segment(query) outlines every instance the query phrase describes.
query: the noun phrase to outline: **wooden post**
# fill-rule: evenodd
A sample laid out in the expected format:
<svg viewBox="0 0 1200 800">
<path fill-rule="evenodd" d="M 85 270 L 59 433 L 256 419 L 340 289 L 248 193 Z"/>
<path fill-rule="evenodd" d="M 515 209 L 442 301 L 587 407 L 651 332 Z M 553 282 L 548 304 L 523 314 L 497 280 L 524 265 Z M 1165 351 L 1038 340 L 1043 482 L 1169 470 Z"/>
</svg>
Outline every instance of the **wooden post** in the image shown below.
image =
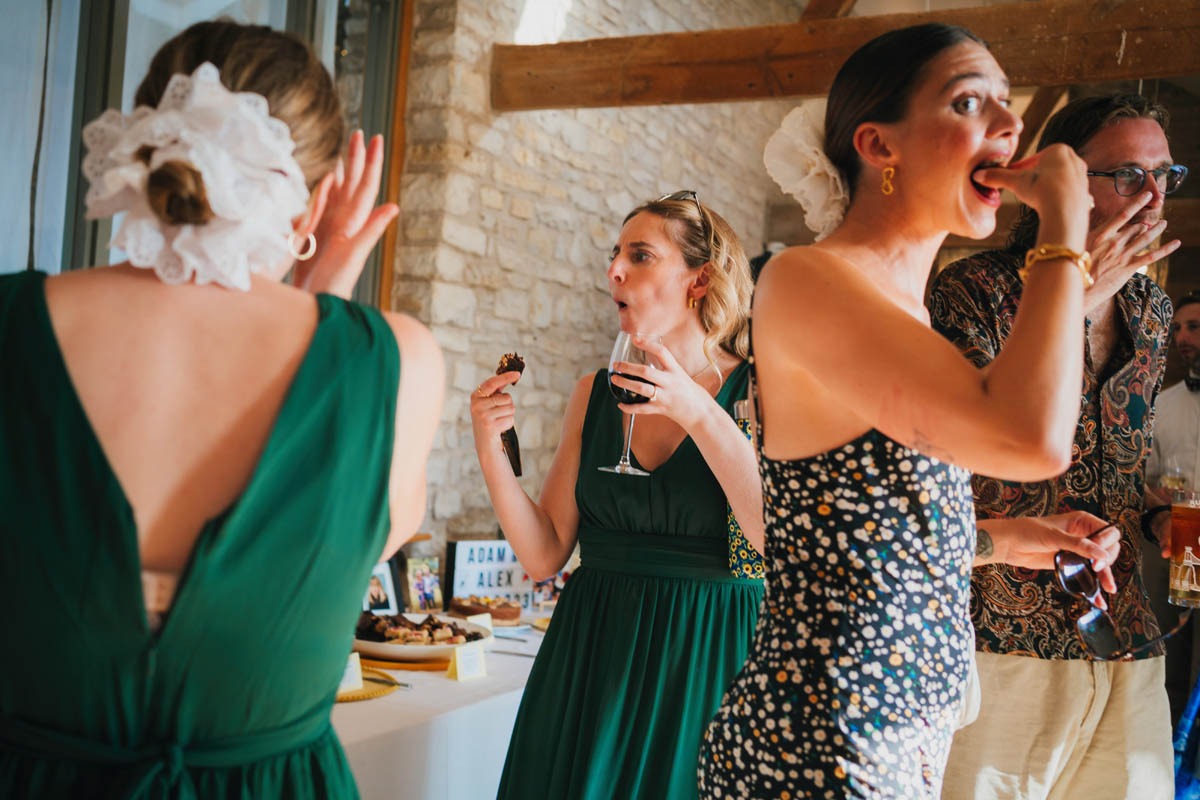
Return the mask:
<svg viewBox="0 0 1200 800">
<path fill-rule="evenodd" d="M 405 117 L 409 67 L 412 51 L 414 8 L 414 0 L 403 0 L 397 34 L 399 45 L 397 56 L 394 88 L 392 129 L 388 137 L 389 165 L 384 188 L 384 201 L 398 204 L 406 143 Z M 401 213 L 385 231 L 380 252 L 380 271 L 378 307 L 384 311 L 392 310 L 392 294 L 396 264 L 396 247 L 403 209 Z"/>
<path fill-rule="evenodd" d="M 1067 86 L 1039 87 L 1033 97 L 1022 118 L 1023 128 L 1012 160 L 1016 161 L 1023 157 L 1030 149 L 1033 144 L 1038 133 L 1051 115 L 1060 100 L 1067 91 Z"/>
</svg>

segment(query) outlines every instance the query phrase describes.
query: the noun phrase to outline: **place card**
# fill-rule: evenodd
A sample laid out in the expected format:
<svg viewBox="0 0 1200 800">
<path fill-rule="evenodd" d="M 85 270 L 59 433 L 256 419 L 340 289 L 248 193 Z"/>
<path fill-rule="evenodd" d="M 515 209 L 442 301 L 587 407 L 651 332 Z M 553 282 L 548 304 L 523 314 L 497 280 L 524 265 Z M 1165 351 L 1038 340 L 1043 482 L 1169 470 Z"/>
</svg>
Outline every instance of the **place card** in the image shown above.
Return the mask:
<svg viewBox="0 0 1200 800">
<path fill-rule="evenodd" d="M 338 687 L 338 693 L 360 690 L 363 688 L 363 679 L 359 653 L 351 651 L 343 675 Z"/>
<path fill-rule="evenodd" d="M 483 649 L 481 643 L 473 643 L 456 647 L 451 656 L 446 676 L 451 679 L 462 681 L 486 676 L 486 670 Z"/>
<path fill-rule="evenodd" d="M 492 614 L 486 612 L 465 617 L 466 622 L 475 624 L 483 627 L 491 631 L 493 630 Z"/>
</svg>

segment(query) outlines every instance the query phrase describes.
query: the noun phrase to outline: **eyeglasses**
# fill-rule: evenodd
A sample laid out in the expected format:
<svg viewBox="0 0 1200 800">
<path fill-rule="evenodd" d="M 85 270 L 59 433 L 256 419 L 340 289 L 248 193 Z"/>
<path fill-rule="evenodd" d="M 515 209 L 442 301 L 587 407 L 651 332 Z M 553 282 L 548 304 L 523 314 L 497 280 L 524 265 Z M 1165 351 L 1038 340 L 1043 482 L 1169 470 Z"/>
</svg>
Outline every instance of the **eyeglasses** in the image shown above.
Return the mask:
<svg viewBox="0 0 1200 800">
<path fill-rule="evenodd" d="M 653 201 L 657 203 L 691 200 L 695 205 L 700 219 L 701 231 L 705 237 L 707 245 L 708 252 L 712 253 L 712 237 L 705 213 L 695 190 L 682 190 L 666 194 Z"/>
<path fill-rule="evenodd" d="M 1148 171 L 1139 167 L 1124 167 L 1110 171 L 1088 171 L 1086 175 L 1097 177 L 1112 177 L 1116 192 L 1122 196 L 1132 196 L 1141 190 L 1145 183 L 1147 174 L 1152 175 L 1161 192 L 1167 194 L 1175 192 L 1183 183 L 1188 173 L 1188 167 L 1176 164 Z"/>
<path fill-rule="evenodd" d="M 1191 608 L 1186 609 L 1176 624 L 1170 631 L 1135 647 L 1130 647 L 1128 637 L 1118 633 L 1116 622 L 1109 612 L 1099 607 L 1101 588 L 1087 558 L 1063 549 L 1055 555 L 1055 574 L 1062 589 L 1070 595 L 1086 601 L 1090 609 L 1075 620 L 1075 630 L 1081 642 L 1095 660 L 1104 661 L 1128 660 L 1134 655 L 1154 646 L 1179 632 L 1190 618 Z M 1109 524 L 1092 534 L 1099 533 L 1113 525 Z"/>
</svg>

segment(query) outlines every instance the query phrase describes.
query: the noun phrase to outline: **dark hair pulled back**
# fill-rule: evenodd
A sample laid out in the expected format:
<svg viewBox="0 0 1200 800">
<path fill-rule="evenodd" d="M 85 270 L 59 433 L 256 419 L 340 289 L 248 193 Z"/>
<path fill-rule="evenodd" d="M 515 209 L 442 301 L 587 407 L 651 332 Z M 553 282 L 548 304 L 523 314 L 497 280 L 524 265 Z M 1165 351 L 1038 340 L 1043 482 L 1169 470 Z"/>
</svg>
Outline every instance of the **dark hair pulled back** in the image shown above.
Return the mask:
<svg viewBox="0 0 1200 800">
<path fill-rule="evenodd" d="M 261 26 L 244 25 L 227 19 L 194 24 L 165 43 L 153 57 L 147 74 L 134 96 L 135 105 L 157 107 L 173 74 L 191 74 L 202 64 L 209 61 L 218 69 L 222 84 L 232 92 L 255 92 L 267 99 L 270 115 L 288 125 L 295 147 L 293 154 L 310 189 L 333 168 L 341 151 L 345 131 L 341 103 L 327 70 L 308 44 L 292 34 Z M 187 163 L 169 160 L 153 171 L 148 178 L 148 200 L 157 215 L 169 224 L 202 224 L 213 217 L 201 174 Z M 141 155 L 148 161 L 150 152 Z"/>
<path fill-rule="evenodd" d="M 854 134 L 859 125 L 866 122 L 891 123 L 903 119 L 913 91 L 918 84 L 926 65 L 945 49 L 970 40 L 986 47 L 985 42 L 965 28 L 938 23 L 929 23 L 890 31 L 871 40 L 854 52 L 840 68 L 830 89 L 826 111 L 824 149 L 833 164 L 841 171 L 852 200 L 862 166 L 854 145 Z"/>
</svg>

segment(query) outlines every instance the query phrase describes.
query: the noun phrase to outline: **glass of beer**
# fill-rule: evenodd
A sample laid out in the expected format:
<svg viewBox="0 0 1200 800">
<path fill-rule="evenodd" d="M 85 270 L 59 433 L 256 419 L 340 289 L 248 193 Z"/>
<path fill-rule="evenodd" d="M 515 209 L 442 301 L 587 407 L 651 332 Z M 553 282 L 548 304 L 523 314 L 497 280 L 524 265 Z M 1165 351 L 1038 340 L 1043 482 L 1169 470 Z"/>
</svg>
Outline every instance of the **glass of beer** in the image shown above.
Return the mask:
<svg viewBox="0 0 1200 800">
<path fill-rule="evenodd" d="M 1171 549 L 1169 591 L 1168 599 L 1171 604 L 1195 608 L 1200 606 L 1200 492 L 1185 490 L 1172 491 L 1171 526 Z"/>
<path fill-rule="evenodd" d="M 1162 487 L 1171 490 L 1179 490 L 1187 488 L 1187 480 L 1186 475 L 1177 456 L 1171 456 L 1167 458 L 1163 475 L 1161 481 Z"/>
</svg>

